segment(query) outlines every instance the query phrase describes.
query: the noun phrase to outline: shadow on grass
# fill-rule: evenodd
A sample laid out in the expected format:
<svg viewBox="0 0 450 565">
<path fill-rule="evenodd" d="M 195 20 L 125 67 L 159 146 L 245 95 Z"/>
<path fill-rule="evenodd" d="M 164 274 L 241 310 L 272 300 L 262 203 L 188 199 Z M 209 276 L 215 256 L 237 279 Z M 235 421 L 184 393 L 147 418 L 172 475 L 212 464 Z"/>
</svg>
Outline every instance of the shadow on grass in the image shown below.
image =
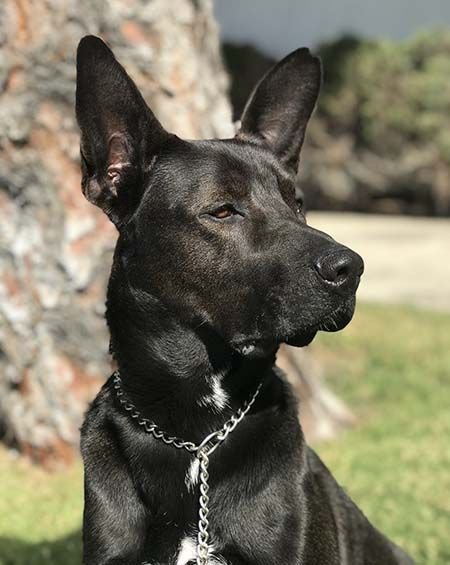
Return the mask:
<svg viewBox="0 0 450 565">
<path fill-rule="evenodd" d="M 44 541 L 34 544 L 18 539 L 0 537 L 0 565 L 80 565 L 81 561 L 81 532 L 77 531 L 65 537 L 51 541 Z"/>
</svg>

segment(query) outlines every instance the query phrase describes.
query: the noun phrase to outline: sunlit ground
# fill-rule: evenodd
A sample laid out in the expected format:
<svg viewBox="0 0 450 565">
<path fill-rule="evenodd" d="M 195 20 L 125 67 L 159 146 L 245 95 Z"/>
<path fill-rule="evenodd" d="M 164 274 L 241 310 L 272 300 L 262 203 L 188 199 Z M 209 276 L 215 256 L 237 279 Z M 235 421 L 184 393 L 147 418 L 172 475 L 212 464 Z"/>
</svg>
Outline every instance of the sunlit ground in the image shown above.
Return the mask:
<svg viewBox="0 0 450 565">
<path fill-rule="evenodd" d="M 382 530 L 410 552 L 419 564 L 434 565 L 450 564 L 450 409 L 448 400 L 450 387 L 450 315 L 431 314 L 401 307 L 364 306 L 360 306 L 352 324 L 341 333 L 321 335 L 312 347 L 326 365 L 330 386 L 347 401 L 358 418 L 358 425 L 332 442 L 315 446 L 337 478 L 372 521 Z M 0 449 L 0 565 L 80 565 L 80 543 L 79 532 L 82 508 L 82 477 L 80 464 L 65 472 L 50 475 L 20 460 L 12 459 L 6 451 Z"/>
</svg>

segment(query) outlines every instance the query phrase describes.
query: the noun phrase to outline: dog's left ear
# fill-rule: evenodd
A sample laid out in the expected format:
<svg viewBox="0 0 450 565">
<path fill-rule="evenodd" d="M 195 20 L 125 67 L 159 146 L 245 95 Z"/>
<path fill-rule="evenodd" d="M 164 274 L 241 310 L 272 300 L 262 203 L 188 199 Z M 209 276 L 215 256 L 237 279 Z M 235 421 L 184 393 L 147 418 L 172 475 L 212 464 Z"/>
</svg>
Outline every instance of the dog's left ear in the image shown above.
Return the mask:
<svg viewBox="0 0 450 565">
<path fill-rule="evenodd" d="M 262 143 L 275 153 L 287 166 L 296 172 L 298 168 L 300 152 L 304 139 L 308 121 L 314 109 L 320 89 L 322 73 L 320 59 L 311 55 L 307 48 L 302 48 L 293 52 L 272 68 L 257 85 L 249 99 L 242 115 L 240 129 L 236 137 Z"/>
<path fill-rule="evenodd" d="M 77 53 L 77 71 L 76 114 L 81 133 L 82 190 L 87 199 L 105 212 L 118 228 L 126 222 L 140 201 L 144 184 L 143 178 L 154 157 L 169 138 L 173 137 L 161 125 L 145 102 L 137 88 L 122 66 L 118 62 L 109 48 L 100 38 L 93 36 L 86 36 L 80 42 Z"/>
</svg>

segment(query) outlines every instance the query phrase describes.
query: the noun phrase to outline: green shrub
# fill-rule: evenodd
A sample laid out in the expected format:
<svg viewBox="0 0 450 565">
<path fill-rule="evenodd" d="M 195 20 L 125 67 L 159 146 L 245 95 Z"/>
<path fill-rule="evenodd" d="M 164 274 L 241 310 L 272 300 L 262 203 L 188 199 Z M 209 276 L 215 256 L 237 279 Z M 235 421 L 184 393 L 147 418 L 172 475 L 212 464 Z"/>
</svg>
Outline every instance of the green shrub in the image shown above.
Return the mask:
<svg viewBox="0 0 450 565">
<path fill-rule="evenodd" d="M 450 30 L 422 32 L 411 40 L 401 43 L 390 41 L 363 41 L 350 37 L 325 45 L 320 50 L 325 70 L 324 88 L 319 111 L 326 120 L 331 131 L 353 133 L 357 145 L 382 155 L 388 154 L 392 156 L 400 154 L 405 143 L 411 143 L 421 148 L 431 143 L 441 158 L 450 163 Z"/>
</svg>

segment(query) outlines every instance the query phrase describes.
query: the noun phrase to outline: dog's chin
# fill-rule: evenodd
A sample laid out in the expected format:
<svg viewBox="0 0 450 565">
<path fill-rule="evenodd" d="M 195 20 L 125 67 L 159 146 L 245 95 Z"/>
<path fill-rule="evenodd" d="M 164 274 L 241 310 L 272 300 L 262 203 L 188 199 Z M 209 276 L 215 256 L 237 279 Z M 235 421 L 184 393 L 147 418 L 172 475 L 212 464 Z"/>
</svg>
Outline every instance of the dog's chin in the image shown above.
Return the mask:
<svg viewBox="0 0 450 565">
<path fill-rule="evenodd" d="M 334 332 L 339 331 L 345 328 L 351 320 L 353 316 L 355 307 L 355 300 L 353 298 L 340 305 L 339 307 L 327 313 L 315 324 L 307 328 L 305 328 L 284 340 L 285 344 L 297 347 L 303 347 L 309 345 L 315 337 L 318 331 Z"/>
<path fill-rule="evenodd" d="M 270 339 L 261 339 L 250 338 L 246 339 L 241 339 L 237 341 L 231 340 L 231 346 L 236 352 L 245 357 L 253 359 L 264 358 L 274 354 L 280 344 L 275 341 Z"/>
<path fill-rule="evenodd" d="M 284 342 L 288 345 L 296 347 L 304 347 L 310 344 L 316 336 L 317 330 L 306 330 L 296 334 L 285 339 Z"/>
<path fill-rule="evenodd" d="M 255 338 L 242 339 L 237 342 L 232 342 L 231 344 L 233 349 L 241 355 L 252 359 L 267 357 L 275 353 L 279 346 L 283 343 L 297 347 L 303 347 L 309 345 L 312 341 L 317 333 L 317 329 L 307 329 L 289 336 L 279 336 L 271 338 L 261 339 L 262 338 L 254 339 Z"/>
</svg>

